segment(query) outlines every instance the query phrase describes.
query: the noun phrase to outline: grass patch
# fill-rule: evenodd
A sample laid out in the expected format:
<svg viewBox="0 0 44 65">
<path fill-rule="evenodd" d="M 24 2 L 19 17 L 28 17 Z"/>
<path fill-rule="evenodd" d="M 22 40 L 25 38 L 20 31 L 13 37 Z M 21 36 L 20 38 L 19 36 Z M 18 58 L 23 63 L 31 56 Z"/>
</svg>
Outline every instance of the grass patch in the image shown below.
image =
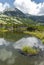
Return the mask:
<svg viewBox="0 0 44 65">
<path fill-rule="evenodd" d="M 28 31 L 24 31 L 25 34 L 30 34 L 28 35 L 34 36 L 38 38 L 44 43 L 44 31 L 39 32 L 41 31 L 31 31 L 33 32 Z"/>
<path fill-rule="evenodd" d="M 26 54 L 35 55 L 33 54 L 38 54 L 39 50 L 32 48 L 28 46 L 24 46 L 22 49 L 22 51 L 26 53 Z"/>
</svg>

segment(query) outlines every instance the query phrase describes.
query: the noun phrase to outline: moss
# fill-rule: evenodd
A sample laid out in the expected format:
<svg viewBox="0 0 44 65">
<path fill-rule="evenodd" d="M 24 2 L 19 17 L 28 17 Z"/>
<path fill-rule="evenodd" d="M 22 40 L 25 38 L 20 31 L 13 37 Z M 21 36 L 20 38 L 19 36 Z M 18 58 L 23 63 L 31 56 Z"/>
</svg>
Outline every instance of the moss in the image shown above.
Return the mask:
<svg viewBox="0 0 44 65">
<path fill-rule="evenodd" d="M 31 55 L 38 54 L 39 50 L 32 48 L 28 46 L 24 46 L 22 49 L 22 51 L 28 54 L 33 54 Z"/>
</svg>

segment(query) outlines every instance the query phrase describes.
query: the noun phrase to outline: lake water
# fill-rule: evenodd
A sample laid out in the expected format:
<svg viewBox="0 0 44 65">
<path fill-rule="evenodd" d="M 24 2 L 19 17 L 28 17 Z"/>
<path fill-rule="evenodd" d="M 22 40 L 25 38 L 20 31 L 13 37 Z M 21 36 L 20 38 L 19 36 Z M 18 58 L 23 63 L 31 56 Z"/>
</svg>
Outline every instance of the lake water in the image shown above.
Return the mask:
<svg viewBox="0 0 44 65">
<path fill-rule="evenodd" d="M 16 44 L 17 41 L 23 38 L 29 37 L 29 35 L 26 35 L 22 33 L 14 33 L 10 32 L 8 33 L 0 33 L 0 65 L 44 65 L 44 54 L 42 55 L 34 56 L 30 57 L 32 56 L 25 56 L 19 53 L 13 46 L 15 44 Z M 43 51 L 43 53 L 44 53 L 44 52 Z"/>
</svg>

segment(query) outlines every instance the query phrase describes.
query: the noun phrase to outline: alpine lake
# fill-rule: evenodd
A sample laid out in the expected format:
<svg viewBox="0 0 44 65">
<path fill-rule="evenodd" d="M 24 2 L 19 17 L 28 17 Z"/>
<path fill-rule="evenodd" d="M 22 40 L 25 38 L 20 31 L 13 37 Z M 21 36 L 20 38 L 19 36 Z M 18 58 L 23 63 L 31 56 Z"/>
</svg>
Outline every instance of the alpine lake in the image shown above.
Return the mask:
<svg viewBox="0 0 44 65">
<path fill-rule="evenodd" d="M 0 31 L 0 65 L 44 65 L 44 53 L 43 55 L 31 56 L 27 56 L 22 54 L 17 51 L 17 49 L 15 49 L 13 45 L 17 44 L 15 43 L 17 42 L 21 39 L 27 38 L 31 36 L 30 35 L 22 33 L 11 32 L 1 33 Z M 32 40 L 31 39 L 31 41 L 32 41 Z M 25 42 L 24 41 L 24 43 L 25 43 Z"/>
</svg>

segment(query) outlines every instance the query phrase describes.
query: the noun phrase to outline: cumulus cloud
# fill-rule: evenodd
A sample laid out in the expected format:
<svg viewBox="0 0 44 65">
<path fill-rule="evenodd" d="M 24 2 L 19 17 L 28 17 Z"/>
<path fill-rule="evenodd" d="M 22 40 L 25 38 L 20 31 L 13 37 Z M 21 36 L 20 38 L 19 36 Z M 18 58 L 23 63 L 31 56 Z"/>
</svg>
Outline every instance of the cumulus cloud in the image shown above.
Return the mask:
<svg viewBox="0 0 44 65">
<path fill-rule="evenodd" d="M 10 7 L 11 6 L 7 3 L 3 4 L 4 3 L 0 3 L 0 12 L 3 12 L 5 9 Z"/>
<path fill-rule="evenodd" d="M 44 15 L 44 2 L 43 2 L 40 9 L 39 13 L 40 15 Z"/>
<path fill-rule="evenodd" d="M 38 5 L 35 1 L 29 0 L 15 0 L 14 3 L 15 7 L 24 12 L 25 13 L 26 13 L 34 15 L 43 15 L 44 13 L 44 2 L 42 3 L 38 3 Z"/>
</svg>

